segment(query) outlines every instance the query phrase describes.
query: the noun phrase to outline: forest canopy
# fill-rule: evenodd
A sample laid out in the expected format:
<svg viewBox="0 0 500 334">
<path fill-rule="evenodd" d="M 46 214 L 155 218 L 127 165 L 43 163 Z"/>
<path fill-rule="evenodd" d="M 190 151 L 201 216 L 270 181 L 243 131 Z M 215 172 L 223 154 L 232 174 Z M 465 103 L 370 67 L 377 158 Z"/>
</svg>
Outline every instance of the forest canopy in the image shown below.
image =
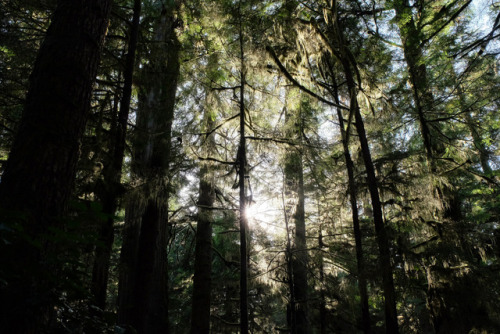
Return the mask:
<svg viewBox="0 0 500 334">
<path fill-rule="evenodd" d="M 345 333 L 496 333 L 500 331 L 500 112 L 500 2 L 496 0 L 114 0 L 0 0 L 0 333 L 283 333 L 306 334 Z"/>
</svg>

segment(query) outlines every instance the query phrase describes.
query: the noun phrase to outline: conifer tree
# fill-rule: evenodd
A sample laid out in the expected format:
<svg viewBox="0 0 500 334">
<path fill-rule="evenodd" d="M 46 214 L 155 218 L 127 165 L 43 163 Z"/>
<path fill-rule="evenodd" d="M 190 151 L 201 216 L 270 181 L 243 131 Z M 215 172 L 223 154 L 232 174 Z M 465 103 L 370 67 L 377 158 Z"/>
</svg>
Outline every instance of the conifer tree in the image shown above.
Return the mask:
<svg viewBox="0 0 500 334">
<path fill-rule="evenodd" d="M 176 3 L 162 6 L 160 14 L 155 20 L 152 41 L 148 55 L 148 61 L 141 71 L 142 81 L 139 88 L 139 100 L 136 129 L 133 140 L 132 168 L 135 188 L 129 199 L 126 209 L 126 224 L 121 256 L 118 324 L 131 326 L 140 333 L 162 332 L 168 330 L 167 262 L 168 224 L 169 174 L 169 166 L 171 158 L 171 134 L 179 69 L 179 45 L 176 29 L 178 22 L 176 18 Z"/>
<path fill-rule="evenodd" d="M 57 254 L 64 251 L 50 237 L 55 231 L 64 229 L 68 204 L 75 176 L 79 142 L 82 136 L 89 113 L 92 88 L 99 63 L 112 1 L 60 1 L 39 51 L 30 80 L 30 84 L 21 123 L 7 161 L 0 185 L 2 223 L 19 232 L 12 235 L 9 242 L 2 251 L 2 261 L 10 272 L 7 283 L 2 286 L 2 319 L 1 324 L 2 332 L 31 333 L 45 328 L 53 315 L 52 307 L 61 293 L 57 288 L 56 277 L 62 266 L 57 259 Z M 22 264 L 17 263 L 12 254 L 24 259 Z M 46 270 L 55 272 L 54 278 Z"/>
</svg>

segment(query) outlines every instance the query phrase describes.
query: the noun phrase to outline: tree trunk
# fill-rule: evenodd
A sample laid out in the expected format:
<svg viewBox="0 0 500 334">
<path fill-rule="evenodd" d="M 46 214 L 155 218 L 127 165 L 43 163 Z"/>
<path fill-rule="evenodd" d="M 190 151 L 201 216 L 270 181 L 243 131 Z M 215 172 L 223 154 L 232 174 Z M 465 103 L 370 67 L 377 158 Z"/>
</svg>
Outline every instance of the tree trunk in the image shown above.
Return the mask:
<svg viewBox="0 0 500 334">
<path fill-rule="evenodd" d="M 0 332 L 11 333 L 32 333 L 45 327 L 53 304 L 60 291 L 56 291 L 57 273 L 62 264 L 57 258 L 64 249 L 59 249 L 55 243 L 47 241 L 52 230 L 64 229 L 64 216 L 73 186 L 79 149 L 79 145 L 90 109 L 92 89 L 97 70 L 111 6 L 111 0 L 68 1 L 59 1 L 44 41 L 39 51 L 30 80 L 30 84 L 21 123 L 4 170 L 0 187 L 1 223 L 23 233 L 9 237 L 9 244 L 0 249 L 3 271 L 11 273 L 0 292 Z M 23 259 L 22 263 L 16 263 L 19 258 Z"/>
<path fill-rule="evenodd" d="M 488 176 L 492 174 L 492 170 L 490 166 L 490 153 L 485 145 L 482 140 L 480 133 L 478 132 L 478 128 L 480 128 L 479 122 L 475 122 L 473 116 L 470 111 L 466 101 L 466 96 L 460 83 L 457 83 L 457 91 L 459 99 L 460 107 L 463 113 L 468 130 L 469 129 L 474 145 L 477 150 L 479 157 L 479 161 L 484 174 L 488 175 Z M 455 82 L 459 82 L 454 69 L 452 74 L 455 78 Z"/>
<path fill-rule="evenodd" d="M 442 151 L 437 142 L 432 140 L 432 134 L 425 113 L 429 111 L 433 108 L 434 98 L 428 87 L 427 72 L 426 65 L 422 62 L 423 52 L 421 45 L 421 33 L 417 30 L 411 9 L 407 0 L 394 1 L 397 20 L 403 45 L 403 49 L 409 72 L 411 85 L 413 90 L 414 100 L 422 137 L 427 158 L 433 172 L 435 172 L 435 168 L 433 158 L 435 153 Z"/>
<path fill-rule="evenodd" d="M 287 153 L 285 157 L 285 166 L 284 170 L 285 178 L 285 193 L 288 200 L 292 200 L 294 204 L 286 206 L 285 215 L 288 234 L 289 216 L 294 227 L 293 246 L 291 249 L 287 249 L 288 270 L 290 290 L 290 324 L 292 333 L 310 333 L 310 325 L 308 322 L 308 300 L 307 267 L 308 259 L 306 239 L 303 164 L 302 147 Z M 303 103 L 301 94 L 299 94 L 298 100 L 291 102 L 285 111 L 285 119 L 286 137 L 291 141 L 301 144 L 303 140 L 304 122 Z"/>
<path fill-rule="evenodd" d="M 484 174 L 488 176 L 492 175 L 492 169 L 490 165 L 490 153 L 485 145 L 482 140 L 480 133 L 478 133 L 478 126 L 469 111 L 464 112 L 465 122 L 470 132 L 473 139 L 473 143 L 477 150 L 479 155 L 479 161 Z M 460 103 L 462 108 L 466 107 L 465 101 L 460 85 L 458 87 L 458 92 L 460 95 Z"/>
<path fill-rule="evenodd" d="M 133 326 L 139 333 L 159 333 L 168 331 L 167 278 L 168 206 L 168 171 L 170 160 L 171 136 L 177 81 L 179 73 L 179 43 L 174 29 L 176 22 L 174 14 L 175 8 L 171 7 L 163 9 L 155 27 L 153 42 L 150 47 L 149 64 L 145 66 L 141 76 L 145 79 L 140 87 L 136 131 L 133 144 L 132 171 L 136 187 L 127 207 L 124 240 L 122 248 L 119 296 L 118 324 Z"/>
<path fill-rule="evenodd" d="M 212 212 L 211 208 L 215 201 L 215 175 L 208 162 L 203 162 L 200 172 L 200 184 L 198 206 L 195 255 L 191 323 L 191 334 L 208 334 L 210 330 L 211 283 L 212 253 Z M 208 110 L 204 113 L 205 124 L 203 131 L 210 133 L 214 128 L 214 122 Z M 207 147 L 205 150 L 209 154 L 214 153 L 215 143 L 213 134 L 210 134 L 206 142 Z M 208 98 L 205 105 L 208 109 Z"/>
<path fill-rule="evenodd" d="M 337 118 L 338 118 L 345 162 L 348 175 L 348 182 L 349 198 L 351 207 L 353 224 L 353 228 L 355 240 L 357 266 L 358 274 L 358 285 L 359 289 L 362 315 L 362 327 L 365 334 L 371 333 L 371 325 L 369 311 L 367 286 L 365 262 L 363 253 L 362 240 L 362 234 L 360 226 L 357 199 L 357 189 L 354 174 L 354 164 L 351 157 L 349 146 L 349 138 L 344 123 L 344 119 L 341 108 L 337 108 Z M 337 88 L 337 84 L 335 81 L 333 95 L 337 104 L 340 104 Z M 333 79 L 334 79 L 334 73 L 330 73 Z"/>
<path fill-rule="evenodd" d="M 436 158 L 442 157 L 445 151 L 445 147 L 434 138 L 439 135 L 436 131 L 432 132 L 429 126 L 429 121 L 427 115 L 434 107 L 434 97 L 430 89 L 427 76 L 427 67 L 423 60 L 424 54 L 422 43 L 422 32 L 417 26 L 410 6 L 408 0 L 399 0 L 394 2 L 394 8 L 396 12 L 396 17 L 403 45 L 403 49 L 410 76 L 410 81 L 413 91 L 413 95 L 421 133 L 423 140 L 430 172 L 436 176 L 439 172 Z M 443 208 L 443 218 L 446 220 L 457 221 L 461 219 L 461 213 L 460 202 L 457 198 L 456 193 L 451 187 L 447 185 L 435 186 L 435 190 L 439 197 Z M 438 331 L 440 326 L 447 317 L 447 311 L 445 307 L 445 302 L 441 296 L 437 291 L 434 280 L 430 279 L 428 283 L 427 304 L 435 330 Z M 427 278 L 432 277 L 432 273 L 428 273 Z M 435 127 L 439 127 L 439 123 L 435 123 Z"/>
<path fill-rule="evenodd" d="M 286 203 L 284 193 L 282 193 L 284 213 L 285 224 L 286 232 L 286 248 L 285 259 L 287 267 L 289 295 L 289 305 L 287 305 L 287 324 L 291 332 L 296 328 L 296 323 L 295 319 L 296 315 L 295 310 L 296 306 L 295 301 L 295 294 L 293 278 L 292 244 L 291 243 L 290 232 L 291 234 L 290 228 L 288 211 L 286 207 Z"/>
<path fill-rule="evenodd" d="M 137 45 L 141 4 L 141 0 L 134 0 L 134 11 L 132 23 L 130 29 L 130 34 L 128 46 L 128 51 L 125 59 L 124 76 L 124 82 L 122 96 L 120 103 L 120 111 L 118 117 L 118 124 L 113 126 L 113 137 L 111 141 L 110 150 L 111 159 L 105 164 L 104 175 L 104 181 L 105 187 L 104 192 L 100 195 L 104 214 L 106 217 L 102 224 L 97 247 L 96 245 L 95 257 L 92 276 L 91 292 L 94 298 L 94 304 L 102 310 L 106 308 L 106 296 L 111 253 L 114 239 L 114 216 L 118 207 L 118 200 L 120 195 L 121 179 L 128 119 L 132 89 L 132 80 L 135 62 L 135 56 Z"/>
<path fill-rule="evenodd" d="M 298 201 L 294 216 L 293 216 L 295 224 L 295 234 L 294 238 L 295 242 L 295 248 L 293 251 L 292 261 L 294 262 L 293 266 L 293 270 L 295 297 L 295 310 L 296 332 L 306 334 L 310 332 L 310 325 L 308 322 L 308 302 L 307 279 L 307 268 L 308 258 L 306 240 L 305 211 L 305 204 L 303 171 L 302 160 L 297 168 L 298 168 L 297 182 L 298 188 Z"/>
<path fill-rule="evenodd" d="M 320 224 L 318 235 L 318 247 L 320 256 L 319 269 L 320 294 L 320 334 L 327 334 L 327 319 L 326 298 L 326 291 L 325 287 L 326 283 L 324 269 L 324 264 L 323 249 L 325 246 L 323 242 L 322 228 Z"/>
<path fill-rule="evenodd" d="M 288 191 L 290 195 L 296 197 L 297 203 L 292 216 L 292 220 L 295 227 L 294 242 L 291 259 L 292 263 L 292 275 L 294 303 L 292 310 L 294 323 L 292 325 L 292 333 L 309 333 L 310 329 L 310 324 L 308 324 L 308 305 L 307 268 L 308 258 L 306 240 L 305 212 L 304 183 L 303 172 L 302 151 L 290 153 L 288 157 L 286 172 Z M 294 137 L 300 142 L 302 141 L 303 123 L 303 116 L 301 110 L 301 101 L 299 101 L 299 109 L 294 117 L 292 116 L 291 121 L 299 125 L 292 128 L 290 136 Z"/>
<path fill-rule="evenodd" d="M 236 163 L 239 182 L 239 218 L 240 240 L 240 332 L 242 334 L 247 334 L 249 329 L 248 306 L 248 263 L 247 236 L 248 224 L 246 214 L 247 198 L 245 180 L 247 176 L 246 142 L 245 125 L 245 87 L 246 83 L 245 78 L 246 72 L 244 46 L 244 41 L 241 12 L 241 0 L 238 7 L 239 13 L 239 19 L 240 77 L 239 116 L 239 132 L 240 140 L 237 155 Z"/>
<path fill-rule="evenodd" d="M 248 333 L 248 278 L 247 232 L 248 226 L 247 218 L 245 212 L 247 204 L 245 180 L 247 164 L 246 161 L 246 149 L 245 126 L 245 112 L 244 93 L 245 81 L 244 64 L 243 43 L 240 36 L 241 50 L 241 66 L 242 68 L 240 73 L 241 77 L 240 86 L 240 140 L 237 157 L 239 184 L 239 192 L 240 248 L 240 332 L 244 334 Z M 242 32 L 240 28 L 240 35 Z"/>
<path fill-rule="evenodd" d="M 397 317 L 396 300 L 390 254 L 389 241 L 383 217 L 378 184 L 367 138 L 363 120 L 357 100 L 357 89 L 351 65 L 355 68 L 356 64 L 351 64 L 354 58 L 349 55 L 350 51 L 346 46 L 340 25 L 337 20 L 335 30 L 340 50 L 338 56 L 344 70 L 347 85 L 350 97 L 350 112 L 354 117 L 354 123 L 359 137 L 362 154 L 367 175 L 367 182 L 371 200 L 377 242 L 379 249 L 381 270 L 385 303 L 386 332 L 393 334 L 398 333 L 398 324 Z"/>
<path fill-rule="evenodd" d="M 378 184 L 372 159 L 367 139 L 363 121 L 357 102 L 350 105 L 354 108 L 355 124 L 360 141 L 362 153 L 367 175 L 367 180 L 371 201 L 377 242 L 379 249 L 385 303 L 386 333 L 398 333 L 398 327 L 395 290 L 394 286 L 392 269 L 390 255 L 389 241 L 382 213 L 382 207 L 378 191 Z M 351 104 L 356 97 L 351 96 Z M 351 94 L 356 92 L 351 90 Z"/>
</svg>

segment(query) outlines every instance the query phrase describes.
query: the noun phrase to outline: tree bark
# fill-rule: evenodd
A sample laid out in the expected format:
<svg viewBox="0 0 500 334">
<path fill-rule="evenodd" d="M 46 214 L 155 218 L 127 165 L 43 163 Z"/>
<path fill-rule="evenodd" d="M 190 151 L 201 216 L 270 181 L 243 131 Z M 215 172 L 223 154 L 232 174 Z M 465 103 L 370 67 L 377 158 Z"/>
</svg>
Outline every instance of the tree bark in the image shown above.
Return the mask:
<svg viewBox="0 0 500 334">
<path fill-rule="evenodd" d="M 356 128 L 359 135 L 363 158 L 365 165 L 367 176 L 367 181 L 372 205 L 373 215 L 378 247 L 379 247 L 385 305 L 386 329 L 386 333 L 398 333 L 398 328 L 395 291 L 394 285 L 392 268 L 390 256 L 389 240 L 383 219 L 382 208 L 378 191 L 378 185 L 372 160 L 361 114 L 358 107 L 356 105 L 355 116 Z"/>
<path fill-rule="evenodd" d="M 298 201 L 294 217 L 295 227 L 295 248 L 293 252 L 294 256 L 292 258 L 294 261 L 293 269 L 295 296 L 296 307 L 295 311 L 296 317 L 295 317 L 297 333 L 302 333 L 306 334 L 310 332 L 310 325 L 308 322 L 308 302 L 307 267 L 308 259 L 306 239 L 305 212 L 305 205 L 304 184 L 302 160 L 298 168 Z"/>
<path fill-rule="evenodd" d="M 292 221 L 295 228 L 294 239 L 294 244 L 291 250 L 291 273 L 289 273 L 292 284 L 291 299 L 291 329 L 292 333 L 310 333 L 310 325 L 308 322 L 308 299 L 307 268 L 308 258 L 306 240 L 305 211 L 305 201 L 303 172 L 302 153 L 300 148 L 298 152 L 291 152 L 287 154 L 285 170 L 286 188 L 287 197 L 296 199 L 296 205 L 288 211 L 293 212 Z M 300 99 L 291 113 L 286 112 L 285 117 L 288 130 L 288 139 L 297 141 L 301 143 L 303 138 L 304 124 L 302 109 L 302 102 Z"/>
<path fill-rule="evenodd" d="M 386 332 L 393 334 L 398 333 L 398 324 L 397 317 L 396 300 L 391 261 L 389 241 L 384 221 L 383 220 L 382 207 L 379 194 L 379 188 L 374 166 L 362 117 L 357 99 L 357 87 L 354 78 L 353 70 L 351 66 L 355 67 L 357 65 L 352 63 L 354 59 L 347 48 L 339 22 L 336 19 L 333 33 L 336 37 L 339 47 L 339 51 L 338 56 L 344 70 L 347 85 L 350 98 L 350 112 L 354 117 L 354 122 L 359 138 L 364 163 L 367 175 L 367 182 L 371 200 L 377 243 L 379 248 L 381 272 L 382 276 L 385 307 Z"/>
<path fill-rule="evenodd" d="M 490 153 L 487 147 L 483 142 L 480 134 L 478 131 L 479 125 L 474 120 L 473 116 L 468 108 L 466 100 L 466 96 L 460 83 L 457 83 L 457 91 L 459 99 L 460 107 L 464 116 L 465 123 L 470 132 L 475 147 L 476 147 L 479 157 L 479 161 L 484 174 L 488 175 L 492 175 L 492 170 L 490 166 Z M 455 77 L 455 81 L 458 82 L 456 74 L 453 69 L 452 75 Z"/>
<path fill-rule="evenodd" d="M 367 175 L 367 181 L 371 200 L 377 243 L 379 248 L 385 304 L 386 328 L 386 333 L 398 333 L 398 326 L 396 304 L 396 300 L 391 261 L 390 256 L 389 240 L 382 214 L 382 207 L 378 191 L 378 184 L 372 159 L 367 139 L 363 121 L 357 102 L 350 106 L 354 108 L 355 124 L 360 141 L 363 158 Z M 357 97 L 351 95 L 351 103 Z M 353 89 L 350 94 L 355 93 Z"/>
<path fill-rule="evenodd" d="M 404 54 L 410 76 L 410 81 L 413 91 L 415 107 L 417 113 L 430 173 L 437 175 L 439 171 L 436 158 L 441 157 L 445 151 L 445 147 L 434 138 L 439 135 L 436 131 L 432 132 L 429 126 L 429 117 L 425 114 L 430 112 L 434 107 L 434 97 L 430 89 L 427 76 L 427 67 L 423 59 L 424 55 L 424 51 L 422 43 L 423 39 L 423 33 L 417 26 L 408 0 L 398 0 L 394 2 L 394 8 L 402 42 Z M 427 304 L 435 330 L 438 331 L 443 322 L 448 317 L 445 302 L 439 293 L 435 282 L 431 278 L 433 274 L 429 271 L 428 276 L 428 283 Z M 440 199 L 443 209 L 443 218 L 446 220 L 457 221 L 461 219 L 461 213 L 460 202 L 457 198 L 456 193 L 449 185 L 442 185 L 434 188 Z M 435 123 L 435 127 L 439 127 L 439 123 Z"/>
<path fill-rule="evenodd" d="M 247 204 L 245 180 L 247 167 L 246 156 L 245 120 L 245 103 L 244 99 L 245 83 L 245 73 L 242 32 L 240 25 L 241 67 L 240 76 L 240 99 L 239 103 L 240 107 L 240 140 L 237 157 L 239 184 L 239 192 L 240 248 L 240 332 L 244 334 L 248 333 L 248 264 L 247 235 L 248 224 L 245 211 Z"/>
<path fill-rule="evenodd" d="M 326 284 L 324 268 L 323 246 L 325 246 L 323 243 L 322 226 L 320 225 L 318 233 L 318 248 L 320 251 L 319 275 L 320 289 L 320 334 L 327 334 L 327 318 L 326 297 L 325 284 Z"/>
<path fill-rule="evenodd" d="M 245 97 L 246 73 L 243 30 L 241 9 L 242 1 L 240 0 L 238 7 L 239 15 L 238 19 L 239 39 L 240 76 L 239 115 L 239 132 L 240 140 L 236 160 L 238 177 L 239 195 L 239 212 L 240 246 L 240 330 L 240 334 L 247 334 L 249 330 L 248 305 L 248 252 L 247 248 L 248 236 L 247 238 L 248 224 L 246 213 L 247 199 L 245 182 L 247 175 L 246 140 L 245 127 Z"/>
<path fill-rule="evenodd" d="M 191 325 L 191 334 L 208 334 L 210 330 L 211 283 L 212 253 L 212 210 L 210 210 L 215 201 L 215 178 L 209 162 L 202 162 L 202 166 L 200 172 L 200 186 L 199 193 L 196 238 L 192 304 Z M 203 131 L 210 134 L 207 140 L 205 151 L 209 154 L 214 153 L 215 144 L 214 137 L 211 132 L 214 128 L 214 122 L 208 110 L 204 113 L 205 125 Z M 208 109 L 208 98 L 205 105 Z"/>
<path fill-rule="evenodd" d="M 433 141 L 427 118 L 425 114 L 433 108 L 434 98 L 432 94 L 428 89 L 427 71 L 425 63 L 422 62 L 423 52 L 421 45 L 421 32 L 417 30 L 411 8 L 407 0 L 398 0 L 394 2 L 394 7 L 403 45 L 403 49 L 409 72 L 411 85 L 413 90 L 414 100 L 422 137 L 427 158 L 433 172 L 435 171 L 433 157 L 439 150 L 437 142 Z"/>
<path fill-rule="evenodd" d="M 295 315 L 295 292 L 294 288 L 293 275 L 292 246 L 290 234 L 291 232 L 289 220 L 289 210 L 287 209 L 285 197 L 285 192 L 282 193 L 282 199 L 284 211 L 284 216 L 286 232 L 286 247 L 285 258 L 287 269 L 288 278 L 287 280 L 289 292 L 289 305 L 287 305 L 287 324 L 292 333 L 296 326 Z M 283 187 L 286 188 L 286 179 Z"/>
<path fill-rule="evenodd" d="M 371 325 L 369 311 L 365 261 L 363 253 L 362 238 L 358 209 L 357 198 L 357 188 L 354 175 L 355 168 L 351 156 L 349 146 L 349 137 L 346 131 L 343 114 L 341 109 L 337 107 L 337 115 L 343 148 L 344 158 L 346 163 L 346 167 L 348 175 L 348 182 L 349 198 L 351 207 L 353 224 L 353 228 L 355 240 L 357 266 L 358 274 L 358 284 L 360 295 L 360 299 L 362 315 L 362 322 L 363 332 L 367 334 L 371 333 Z M 340 104 L 336 79 L 332 70 L 330 74 L 334 81 L 334 87 L 333 96 L 337 104 Z"/>
<path fill-rule="evenodd" d="M 175 9 L 173 4 L 163 9 L 154 28 L 154 42 L 150 45 L 149 62 L 144 68 L 141 76 L 145 79 L 140 87 L 136 130 L 133 143 L 132 172 L 136 187 L 127 207 L 125 232 L 121 259 L 118 324 L 132 326 L 139 333 L 159 333 L 168 331 L 167 275 L 168 209 L 168 188 L 169 179 L 168 170 L 170 161 L 171 133 L 179 68 L 179 44 L 175 30 Z"/>
<path fill-rule="evenodd" d="M 92 275 L 91 292 L 94 298 L 94 305 L 104 310 L 106 306 L 106 297 L 111 253 L 114 240 L 114 216 L 118 207 L 118 200 L 121 194 L 121 181 L 123 161 L 125 150 L 125 144 L 132 91 L 132 82 L 139 29 L 139 25 L 141 6 L 141 0 L 134 0 L 134 11 L 130 31 L 128 50 L 125 60 L 124 73 L 124 81 L 117 124 L 112 127 L 112 131 L 113 137 L 111 141 L 110 150 L 111 159 L 104 165 L 104 192 L 100 194 L 105 219 L 102 223 L 99 239 L 96 249 Z"/>
<path fill-rule="evenodd" d="M 32 333 L 45 327 L 49 319 L 50 309 L 60 291 L 56 291 L 56 277 L 50 275 L 58 272 L 62 264 L 55 257 L 65 249 L 59 249 L 55 243 L 48 240 L 51 230 L 64 229 L 64 216 L 73 187 L 80 142 L 90 110 L 91 93 L 98 67 L 112 0 L 59 1 L 44 41 L 40 48 L 30 79 L 30 83 L 21 123 L 4 170 L 0 187 L 1 219 L 4 224 L 22 233 L 14 236 L 1 252 L 3 270 L 12 274 L 7 279 L 7 284 L 2 284 L 0 302 L 0 332 L 11 333 Z M 19 258 L 23 259 L 22 263 L 16 263 Z"/>
</svg>

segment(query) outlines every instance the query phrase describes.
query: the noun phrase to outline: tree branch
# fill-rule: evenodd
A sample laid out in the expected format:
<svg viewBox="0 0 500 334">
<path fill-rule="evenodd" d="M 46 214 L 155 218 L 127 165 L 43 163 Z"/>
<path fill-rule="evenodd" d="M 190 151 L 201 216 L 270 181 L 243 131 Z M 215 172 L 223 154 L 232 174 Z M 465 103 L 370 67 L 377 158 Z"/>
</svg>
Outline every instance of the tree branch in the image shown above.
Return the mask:
<svg viewBox="0 0 500 334">
<path fill-rule="evenodd" d="M 473 0 L 469 0 L 459 9 L 442 25 L 433 33 L 427 38 L 421 41 L 419 48 L 420 47 L 424 45 L 433 38 L 440 32 L 452 21 L 464 10 L 465 10 L 472 1 Z"/>
<path fill-rule="evenodd" d="M 315 98 L 324 103 L 334 107 L 340 108 L 345 110 L 349 110 L 349 108 L 330 101 L 318 95 L 307 88 L 301 84 L 295 79 L 291 75 L 280 61 L 278 57 L 274 51 L 271 46 L 266 46 L 266 49 L 273 59 L 279 68 L 286 78 L 301 90 Z"/>
</svg>

